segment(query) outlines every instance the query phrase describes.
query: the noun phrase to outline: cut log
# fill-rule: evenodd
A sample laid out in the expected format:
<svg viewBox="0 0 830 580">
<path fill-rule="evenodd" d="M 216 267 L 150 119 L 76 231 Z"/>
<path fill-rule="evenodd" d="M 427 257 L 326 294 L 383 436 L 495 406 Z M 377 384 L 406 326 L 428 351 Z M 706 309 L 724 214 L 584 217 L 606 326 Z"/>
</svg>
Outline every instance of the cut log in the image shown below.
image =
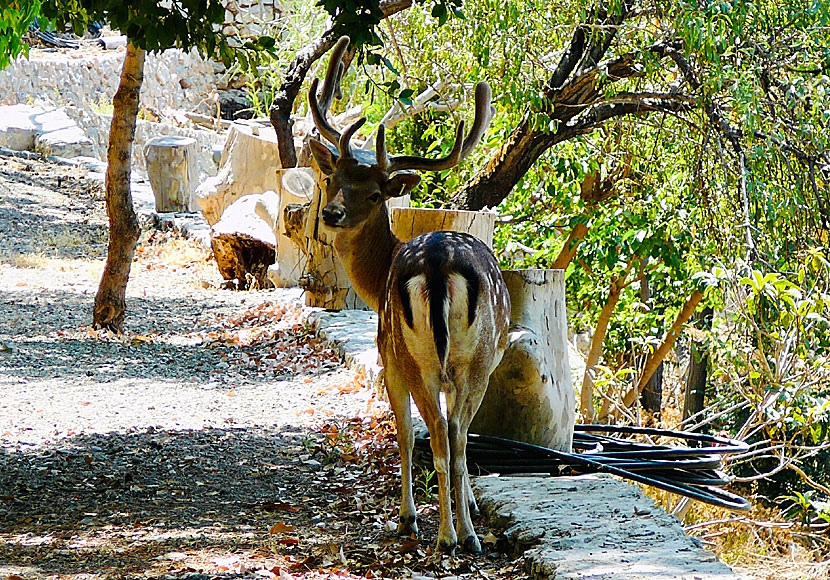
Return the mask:
<svg viewBox="0 0 830 580">
<path fill-rule="evenodd" d="M 272 127 L 235 123 L 231 127 L 223 152 L 219 170 L 216 176 L 206 179 L 196 190 L 196 199 L 208 224 L 212 226 L 218 222 L 226 208 L 243 196 L 247 195 L 279 190 L 279 178 L 277 172 L 281 168 L 278 151 L 276 135 Z"/>
<path fill-rule="evenodd" d="M 225 210 L 221 218 L 211 229 L 211 240 L 214 256 L 223 278 L 227 280 L 233 280 L 236 287 L 240 289 L 266 288 L 271 286 L 267 276 L 269 266 L 275 262 L 276 252 L 276 240 L 272 224 L 260 217 L 259 213 L 278 214 L 279 198 L 275 192 L 270 191 L 262 194 L 244 196 L 233 203 Z"/>
<path fill-rule="evenodd" d="M 465 232 L 475 236 L 481 240 L 492 249 L 493 236 L 495 224 L 495 213 L 458 210 L 402 207 L 391 207 L 391 226 L 394 234 L 403 241 L 407 241 L 421 234 L 437 231 L 448 231 Z"/>
<path fill-rule="evenodd" d="M 152 188 L 155 200 L 156 213 L 179 212 L 190 212 L 198 210 L 194 196 L 194 188 L 198 180 L 198 166 L 197 162 L 198 148 L 196 140 L 192 138 L 173 136 L 164 136 L 151 139 L 145 146 L 144 153 L 148 178 Z"/>
<path fill-rule="evenodd" d="M 504 357 L 490 378 L 488 389 L 470 428 L 470 432 L 522 441 L 563 451 L 571 451 L 575 415 L 575 394 L 572 383 L 568 351 L 564 275 L 562 270 L 510 270 L 502 272 L 512 301 L 511 329 Z"/>
<path fill-rule="evenodd" d="M 293 229 L 294 237 L 289 236 L 287 232 L 291 227 L 286 225 L 283 217 L 287 206 L 300 205 L 309 203 L 314 194 L 315 188 L 314 174 L 309 168 L 301 167 L 282 170 L 278 172 L 280 180 L 279 204 L 275 209 L 276 215 L 272 217 L 273 228 L 277 241 L 276 263 L 269 268 L 268 277 L 276 287 L 294 287 L 298 285 L 306 264 L 305 255 L 297 242 L 296 225 Z M 258 206 L 257 210 L 260 216 L 264 217 L 263 213 Z"/>
</svg>

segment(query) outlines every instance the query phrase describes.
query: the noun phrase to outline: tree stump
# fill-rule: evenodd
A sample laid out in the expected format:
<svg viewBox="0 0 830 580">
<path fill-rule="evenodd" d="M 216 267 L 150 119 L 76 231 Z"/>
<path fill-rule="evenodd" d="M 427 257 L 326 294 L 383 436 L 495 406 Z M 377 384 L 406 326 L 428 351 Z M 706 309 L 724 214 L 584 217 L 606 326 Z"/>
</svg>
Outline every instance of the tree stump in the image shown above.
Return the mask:
<svg viewBox="0 0 830 580">
<path fill-rule="evenodd" d="M 274 231 L 277 241 L 276 263 L 269 268 L 269 278 L 276 287 L 297 287 L 306 265 L 305 253 L 298 246 L 296 233 L 290 236 L 291 226 L 287 225 L 284 217 L 287 206 L 300 205 L 309 203 L 314 194 L 315 188 L 314 174 L 309 168 L 299 167 L 279 171 L 280 180 L 279 201 L 274 222 Z M 296 232 L 296 225 L 292 230 Z"/>
<path fill-rule="evenodd" d="M 315 190 L 307 210 L 303 234 L 305 242 L 306 267 L 298 284 L 305 290 L 306 304 L 335 310 L 348 309 L 369 309 L 353 289 L 341 261 L 336 256 L 333 244 L 335 238 L 322 223 L 321 211 L 330 202 L 325 191 L 325 177 L 312 157 L 311 167 L 315 178 Z M 364 162 L 374 162 L 374 156 L 370 160 L 361 158 L 361 151 L 355 151 L 357 158 Z"/>
<path fill-rule="evenodd" d="M 492 249 L 493 236 L 495 224 L 495 213 L 458 210 L 422 208 L 401 207 L 391 207 L 391 226 L 394 234 L 403 241 L 408 241 L 417 236 L 425 233 L 437 231 L 446 231 L 465 232 L 475 236 L 481 240 Z"/>
<path fill-rule="evenodd" d="M 224 211 L 221 219 L 211 227 L 211 243 L 215 259 L 223 278 L 227 280 L 235 280 L 236 287 L 242 289 L 265 288 L 270 286 L 267 275 L 268 269 L 275 261 L 277 243 L 272 224 L 259 216 L 261 212 L 277 214 L 279 205 L 279 198 L 275 192 L 271 191 L 261 194 L 244 196 L 233 203 Z"/>
<path fill-rule="evenodd" d="M 572 383 L 568 353 L 564 274 L 562 270 L 510 270 L 502 272 L 512 301 L 511 328 L 504 358 L 491 376 L 487 392 L 470 428 L 470 432 L 522 441 L 563 451 L 571 451 L 575 413 L 575 394 Z"/>
<path fill-rule="evenodd" d="M 276 135 L 273 128 L 251 124 L 234 123 L 231 127 L 223 152 L 219 170 L 216 176 L 206 179 L 196 190 L 196 199 L 208 224 L 212 226 L 220 220 L 226 208 L 242 196 L 270 191 L 278 191 L 280 181 L 278 172 L 281 168 Z"/>
<path fill-rule="evenodd" d="M 155 137 L 146 143 L 144 151 L 148 176 L 155 199 L 155 208 L 157 213 L 197 211 L 198 208 L 194 199 L 193 190 L 198 180 L 198 165 L 196 159 L 198 152 L 197 141 L 192 138 L 173 136 Z"/>
</svg>

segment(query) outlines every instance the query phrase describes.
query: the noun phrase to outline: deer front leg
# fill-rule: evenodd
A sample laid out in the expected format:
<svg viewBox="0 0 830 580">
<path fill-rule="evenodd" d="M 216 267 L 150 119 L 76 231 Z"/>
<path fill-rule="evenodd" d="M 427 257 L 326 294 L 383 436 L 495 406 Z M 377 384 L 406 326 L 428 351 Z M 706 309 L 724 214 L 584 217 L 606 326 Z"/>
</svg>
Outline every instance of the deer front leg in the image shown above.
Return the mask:
<svg viewBox="0 0 830 580">
<path fill-rule="evenodd" d="M 414 442 L 414 436 L 411 421 L 409 392 L 393 364 L 389 364 L 384 371 L 384 375 L 389 402 L 394 414 L 397 428 L 397 439 L 401 461 L 401 503 L 397 533 L 403 536 L 409 536 L 418 532 L 416 517 L 416 511 L 412 488 L 412 454 Z"/>
</svg>

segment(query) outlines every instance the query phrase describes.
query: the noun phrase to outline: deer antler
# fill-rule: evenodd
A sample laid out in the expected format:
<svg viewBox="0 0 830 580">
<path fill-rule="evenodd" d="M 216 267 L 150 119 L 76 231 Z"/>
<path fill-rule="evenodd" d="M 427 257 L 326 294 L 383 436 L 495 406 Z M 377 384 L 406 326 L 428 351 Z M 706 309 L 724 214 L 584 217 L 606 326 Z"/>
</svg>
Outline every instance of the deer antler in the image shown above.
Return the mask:
<svg viewBox="0 0 830 580">
<path fill-rule="evenodd" d="M 318 87 L 319 79 L 313 79 L 308 96 L 310 110 L 316 126 L 321 135 L 334 145 L 338 146 L 341 135 L 326 119 L 328 110 L 334 97 L 342 98 L 340 83 L 344 70 L 343 58 L 350 42 L 349 36 L 342 36 L 333 48 L 322 89 L 321 88 L 318 102 Z"/>
<path fill-rule="evenodd" d="M 353 135 L 366 121 L 366 117 L 362 117 L 357 121 L 350 125 L 342 134 L 337 145 L 339 153 L 342 158 L 352 158 L 354 157 L 351 151 L 350 144 L 350 140 Z"/>
<path fill-rule="evenodd" d="M 438 159 L 432 159 L 416 156 L 396 156 L 389 158 L 386 148 L 385 139 L 385 127 L 380 125 L 377 132 L 376 149 L 377 166 L 388 173 L 411 169 L 418 170 L 441 171 L 455 166 L 469 154 L 475 147 L 483 136 L 494 113 L 494 109 L 491 105 L 491 91 L 489 85 L 483 81 L 476 84 L 475 95 L 475 118 L 469 134 L 463 141 L 464 124 L 463 119 L 459 124 L 456 133 L 456 138 L 453 148 L 446 157 Z"/>
<path fill-rule="evenodd" d="M 437 159 L 432 159 L 416 156 L 388 156 L 385 140 L 385 127 L 382 123 L 378 128 L 376 150 L 377 167 L 388 174 L 405 170 L 416 170 L 439 171 L 454 167 L 472 151 L 483 136 L 493 116 L 494 109 L 491 105 L 491 91 L 487 82 L 479 82 L 475 89 L 475 118 L 469 134 L 464 138 L 464 120 L 460 122 L 457 128 L 454 146 L 447 156 Z M 346 36 L 341 36 L 332 51 L 323 85 L 318 94 L 319 79 L 315 78 L 312 82 L 308 96 L 310 110 L 316 126 L 322 137 L 337 147 L 340 155 L 347 158 L 352 157 L 349 142 L 353 134 L 365 123 L 366 119 L 362 118 L 347 128 L 342 135 L 328 121 L 326 116 L 332 100 L 336 96 L 340 99 L 340 83 L 344 70 L 343 57 L 351 40 Z"/>
</svg>

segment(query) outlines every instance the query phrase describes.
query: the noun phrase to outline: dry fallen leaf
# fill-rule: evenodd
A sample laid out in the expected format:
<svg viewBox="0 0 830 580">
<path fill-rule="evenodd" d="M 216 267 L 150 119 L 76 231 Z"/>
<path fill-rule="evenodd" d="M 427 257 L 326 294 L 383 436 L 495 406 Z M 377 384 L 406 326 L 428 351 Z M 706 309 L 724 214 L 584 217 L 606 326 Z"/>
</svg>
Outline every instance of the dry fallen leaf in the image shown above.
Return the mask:
<svg viewBox="0 0 830 580">
<path fill-rule="evenodd" d="M 275 524 L 270 528 L 269 533 L 273 535 L 291 532 L 295 530 L 295 526 L 289 525 L 281 521 Z"/>
<path fill-rule="evenodd" d="M 297 512 L 298 508 L 291 505 L 285 502 L 266 502 L 261 506 L 264 511 L 282 511 Z"/>
</svg>

